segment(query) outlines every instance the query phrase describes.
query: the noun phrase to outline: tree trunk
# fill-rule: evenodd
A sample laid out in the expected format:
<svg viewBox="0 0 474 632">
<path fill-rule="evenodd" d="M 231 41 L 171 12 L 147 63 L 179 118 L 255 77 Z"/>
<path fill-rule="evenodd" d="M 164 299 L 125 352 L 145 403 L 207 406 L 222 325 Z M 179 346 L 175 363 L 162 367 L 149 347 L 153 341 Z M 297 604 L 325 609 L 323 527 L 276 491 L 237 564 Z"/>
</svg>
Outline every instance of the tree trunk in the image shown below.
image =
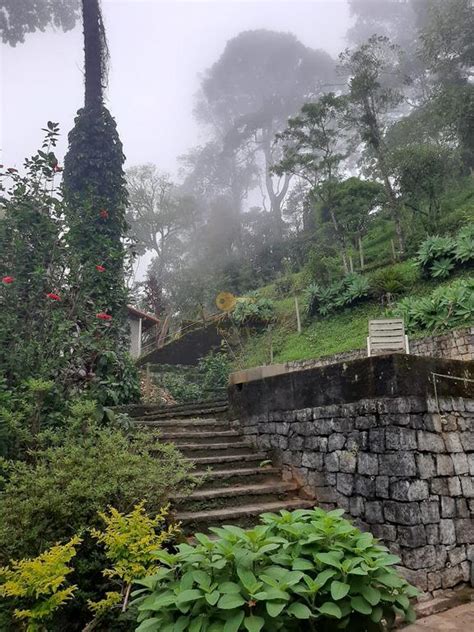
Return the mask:
<svg viewBox="0 0 474 632">
<path fill-rule="evenodd" d="M 283 184 L 279 192 L 275 191 L 273 181 L 270 170 L 273 164 L 273 158 L 271 154 L 271 140 L 272 136 L 269 129 L 262 137 L 262 148 L 265 159 L 265 182 L 266 188 L 270 202 L 271 210 L 274 221 L 274 228 L 277 239 L 281 240 L 283 236 L 282 204 L 287 194 L 291 178 L 291 174 L 285 174 Z"/>
<path fill-rule="evenodd" d="M 329 212 L 333 225 L 337 239 L 341 247 L 341 253 L 343 264 L 345 274 L 349 274 L 349 267 L 345 247 L 345 241 L 341 233 L 338 222 L 333 210 L 329 206 Z"/>
<path fill-rule="evenodd" d="M 360 260 L 360 264 L 361 270 L 363 270 L 365 266 L 364 253 L 362 239 L 362 238 L 359 234 L 358 239 L 359 254 Z"/>
<path fill-rule="evenodd" d="M 85 83 L 85 107 L 101 106 L 103 102 L 103 66 L 106 43 L 101 14 L 99 0 L 82 0 L 83 18 L 84 47 L 85 61 L 84 65 Z"/>
</svg>

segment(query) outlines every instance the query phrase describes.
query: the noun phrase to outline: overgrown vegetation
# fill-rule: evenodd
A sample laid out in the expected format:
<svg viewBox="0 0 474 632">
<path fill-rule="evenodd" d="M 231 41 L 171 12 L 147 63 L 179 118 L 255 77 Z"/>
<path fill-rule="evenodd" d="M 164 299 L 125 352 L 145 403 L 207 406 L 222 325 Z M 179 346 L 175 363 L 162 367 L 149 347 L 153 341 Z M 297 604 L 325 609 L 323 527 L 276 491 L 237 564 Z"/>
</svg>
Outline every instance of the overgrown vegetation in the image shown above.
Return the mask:
<svg viewBox="0 0 474 632">
<path fill-rule="evenodd" d="M 315 630 L 327 632 L 337 629 L 363 632 L 391 628 L 398 613 L 410 621 L 415 617 L 409 600 L 418 593 L 391 568 L 400 561 L 368 533 L 363 533 L 342 518 L 343 509 L 326 513 L 320 509 L 262 515 L 260 525 L 250 530 L 229 526 L 211 529 L 217 540 L 202 534 L 196 534 L 197 545 L 180 544 L 177 553 L 159 552 L 156 556 L 163 566 L 157 572 L 138 582 L 144 588 L 135 593 L 140 622 L 139 631 L 158 628 L 164 632 L 180 628 L 184 630 L 199 626 L 203 629 L 214 630 L 259 632 L 273 630 Z"/>
</svg>

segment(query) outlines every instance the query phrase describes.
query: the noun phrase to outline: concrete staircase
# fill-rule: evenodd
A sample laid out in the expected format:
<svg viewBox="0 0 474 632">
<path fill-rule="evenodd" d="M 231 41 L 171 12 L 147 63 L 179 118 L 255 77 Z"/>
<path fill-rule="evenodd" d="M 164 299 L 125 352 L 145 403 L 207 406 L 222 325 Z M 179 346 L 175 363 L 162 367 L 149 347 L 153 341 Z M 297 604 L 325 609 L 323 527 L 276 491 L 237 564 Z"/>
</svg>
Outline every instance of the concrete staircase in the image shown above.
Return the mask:
<svg viewBox="0 0 474 632">
<path fill-rule="evenodd" d="M 202 477 L 202 484 L 195 488 L 191 495 L 174 497 L 173 502 L 177 519 L 181 521 L 186 532 L 206 531 L 209 527 L 230 524 L 249 526 L 256 523 L 260 513 L 311 507 L 315 502 L 300 496 L 298 483 L 294 480 L 285 480 L 280 469 L 268 461 L 269 455 L 254 448 L 243 435 L 238 422 L 229 420 L 227 403 L 224 399 L 148 410 L 135 419 L 137 423 L 151 427 L 160 431 L 162 440 L 174 443 L 195 466 L 194 474 Z"/>
</svg>

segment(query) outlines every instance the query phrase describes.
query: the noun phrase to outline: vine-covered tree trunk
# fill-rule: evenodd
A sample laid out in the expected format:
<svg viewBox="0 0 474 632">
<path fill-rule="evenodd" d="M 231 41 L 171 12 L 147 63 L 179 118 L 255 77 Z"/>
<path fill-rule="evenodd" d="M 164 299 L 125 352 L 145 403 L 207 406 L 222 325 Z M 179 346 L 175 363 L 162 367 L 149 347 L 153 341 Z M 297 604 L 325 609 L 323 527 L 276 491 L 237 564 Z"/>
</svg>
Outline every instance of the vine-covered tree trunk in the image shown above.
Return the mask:
<svg viewBox="0 0 474 632">
<path fill-rule="evenodd" d="M 68 242 L 79 263 L 78 269 L 74 271 L 77 284 L 88 300 L 97 317 L 107 321 L 101 339 L 117 359 L 116 365 L 128 350 L 127 293 L 125 282 L 125 252 L 124 239 L 126 231 L 125 213 L 127 204 L 126 182 L 123 167 L 125 158 L 114 119 L 103 103 L 103 97 L 107 66 L 107 45 L 100 7 L 100 0 L 82 0 L 84 40 L 85 97 L 84 108 L 78 111 L 74 126 L 69 135 L 69 149 L 64 161 L 63 193 L 67 204 Z M 82 322 L 78 326 L 87 328 L 87 322 Z M 97 364 L 104 362 L 97 356 Z"/>
<path fill-rule="evenodd" d="M 107 48 L 99 3 L 99 0 L 82 0 L 84 44 L 84 63 L 85 85 L 85 108 L 101 105 L 103 102 L 103 88 L 106 52 Z"/>
</svg>

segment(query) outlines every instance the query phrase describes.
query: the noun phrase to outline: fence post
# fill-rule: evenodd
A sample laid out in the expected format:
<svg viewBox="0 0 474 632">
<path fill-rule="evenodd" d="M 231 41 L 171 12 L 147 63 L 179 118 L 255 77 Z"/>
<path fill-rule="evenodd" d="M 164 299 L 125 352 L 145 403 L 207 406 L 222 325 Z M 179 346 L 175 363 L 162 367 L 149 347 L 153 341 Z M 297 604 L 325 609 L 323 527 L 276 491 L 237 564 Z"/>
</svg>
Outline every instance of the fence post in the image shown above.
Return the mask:
<svg viewBox="0 0 474 632">
<path fill-rule="evenodd" d="M 301 333 L 302 329 L 301 324 L 301 320 L 300 316 L 299 305 L 297 297 L 295 295 L 294 299 L 295 301 L 295 307 L 297 323 L 297 329 L 298 333 Z"/>
</svg>

